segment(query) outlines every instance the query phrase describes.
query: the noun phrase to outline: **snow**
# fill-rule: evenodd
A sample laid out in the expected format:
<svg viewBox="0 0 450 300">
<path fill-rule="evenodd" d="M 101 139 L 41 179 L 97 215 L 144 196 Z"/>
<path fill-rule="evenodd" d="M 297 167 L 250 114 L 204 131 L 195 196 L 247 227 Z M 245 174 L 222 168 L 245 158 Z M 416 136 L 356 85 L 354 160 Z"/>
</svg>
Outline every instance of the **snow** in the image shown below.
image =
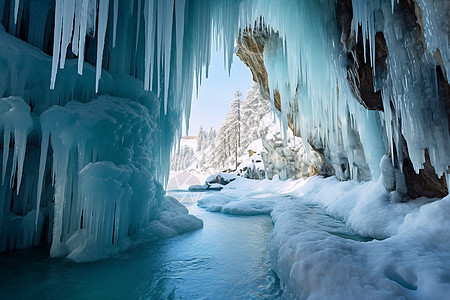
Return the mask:
<svg viewBox="0 0 450 300">
<path fill-rule="evenodd" d="M 239 215 L 264 214 L 271 213 L 274 227 L 269 244 L 272 265 L 281 281 L 285 297 L 295 299 L 351 298 L 356 299 L 388 299 L 404 297 L 410 299 L 441 299 L 446 297 L 450 288 L 450 281 L 447 275 L 450 271 L 449 260 L 450 235 L 447 229 L 450 224 L 447 216 L 450 211 L 450 196 L 440 199 L 421 198 L 409 203 L 391 203 L 382 183 L 374 181 L 359 183 L 355 181 L 341 182 L 334 177 L 312 177 L 307 179 L 281 181 L 277 179 L 256 181 L 239 178 L 225 187 L 222 191 L 202 198 L 197 204 L 207 210 Z"/>
</svg>

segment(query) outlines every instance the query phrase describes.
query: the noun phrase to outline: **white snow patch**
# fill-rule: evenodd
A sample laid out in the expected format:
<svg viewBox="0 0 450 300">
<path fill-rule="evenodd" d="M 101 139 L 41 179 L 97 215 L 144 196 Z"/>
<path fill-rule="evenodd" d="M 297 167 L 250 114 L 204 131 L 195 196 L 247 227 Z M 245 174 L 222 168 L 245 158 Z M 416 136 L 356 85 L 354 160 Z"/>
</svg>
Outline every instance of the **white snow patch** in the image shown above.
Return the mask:
<svg viewBox="0 0 450 300">
<path fill-rule="evenodd" d="M 334 178 L 312 177 L 308 179 L 282 181 L 276 180 L 253 181 L 239 178 L 225 187 L 222 191 L 203 198 L 198 204 L 210 210 L 227 213 L 244 214 L 263 213 L 264 208 L 271 212 L 274 228 L 269 244 L 273 268 L 280 277 L 285 297 L 295 299 L 322 299 L 327 298 L 352 299 L 391 299 L 395 298 L 420 299 L 445 299 L 450 289 L 450 254 L 448 250 L 450 246 L 450 196 L 440 199 L 421 198 L 405 203 L 392 203 L 381 181 L 360 183 L 353 181 L 341 182 Z"/>
</svg>

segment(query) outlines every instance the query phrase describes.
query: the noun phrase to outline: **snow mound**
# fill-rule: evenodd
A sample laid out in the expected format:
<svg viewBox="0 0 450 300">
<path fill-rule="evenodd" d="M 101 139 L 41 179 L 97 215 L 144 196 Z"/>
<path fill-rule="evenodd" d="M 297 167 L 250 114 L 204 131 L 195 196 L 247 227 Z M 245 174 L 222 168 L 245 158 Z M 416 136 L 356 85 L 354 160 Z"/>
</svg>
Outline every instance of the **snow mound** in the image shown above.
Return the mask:
<svg viewBox="0 0 450 300">
<path fill-rule="evenodd" d="M 251 214 L 265 209 L 270 210 L 274 226 L 269 243 L 272 266 L 280 278 L 285 297 L 295 299 L 322 299 L 327 298 L 350 299 L 391 299 L 396 298 L 419 299 L 445 299 L 450 289 L 450 268 L 449 261 L 450 235 L 449 230 L 450 196 L 440 199 L 421 198 L 407 203 L 392 202 L 383 185 L 382 180 L 359 183 L 354 181 L 342 182 L 334 178 L 311 177 L 307 179 L 281 181 L 277 179 L 258 181 L 240 179 L 231 183 L 219 193 L 208 196 L 199 201 L 199 205 L 209 210 L 226 213 Z"/>
<path fill-rule="evenodd" d="M 242 215 L 251 215 L 270 214 L 272 211 L 274 205 L 274 201 L 262 201 L 259 199 L 249 198 L 237 199 L 223 195 L 217 195 L 213 194 L 204 197 L 197 202 L 198 206 L 202 207 L 209 211 L 227 213 L 225 214 Z"/>
</svg>

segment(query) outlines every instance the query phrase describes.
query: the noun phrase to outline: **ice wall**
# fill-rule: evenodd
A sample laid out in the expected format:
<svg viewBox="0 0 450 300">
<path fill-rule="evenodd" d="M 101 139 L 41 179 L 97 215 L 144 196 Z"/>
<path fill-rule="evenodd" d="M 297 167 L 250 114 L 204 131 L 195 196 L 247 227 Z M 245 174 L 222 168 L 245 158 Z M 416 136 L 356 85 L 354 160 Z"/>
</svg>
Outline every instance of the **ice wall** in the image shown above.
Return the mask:
<svg viewBox="0 0 450 300">
<path fill-rule="evenodd" d="M 374 69 L 374 76 L 377 82 L 374 88 L 381 89 L 383 102 L 384 113 L 380 114 L 384 121 L 385 130 L 393 164 L 395 164 L 394 157 L 398 157 L 398 168 L 403 169 L 403 147 L 406 147 L 414 168 L 417 174 L 425 162 L 425 148 L 430 156 L 430 161 L 438 176 L 448 175 L 448 170 L 450 163 L 450 142 L 446 104 L 439 99 L 438 84 L 436 69 L 438 65 L 444 69 L 448 80 L 449 57 L 450 53 L 449 43 L 448 18 L 450 11 L 450 4 L 446 1 L 417 1 L 415 9 L 418 26 L 414 30 L 403 15 L 402 5 L 395 2 L 381 1 L 353 1 L 353 14 L 355 24 L 362 25 L 363 36 L 355 38 L 369 39 L 369 46 L 364 49 Z M 376 78 L 375 65 L 375 35 L 378 31 L 383 32 L 388 50 L 386 75 Z"/>
<path fill-rule="evenodd" d="M 27 248 L 44 243 L 51 243 L 51 254 L 57 256 L 67 254 L 75 260 L 90 260 L 103 257 L 128 246 L 132 237 L 147 229 L 150 223 L 161 218 L 160 202 L 164 202 L 162 185 L 168 172 L 164 167 L 168 162 L 162 158 L 170 154 L 177 116 L 170 107 L 165 114 L 157 96 L 152 92 L 143 90 L 143 82 L 126 74 L 113 73 L 104 70 L 96 94 L 95 89 L 95 68 L 83 61 L 83 77 L 77 74 L 77 60 L 71 59 L 66 60 L 64 69 L 60 71 L 53 90 L 50 90 L 52 57 L 5 32 L 0 25 L 0 63 L 2 67 L 0 89 L 0 94 L 5 97 L 0 100 L 0 133 L 5 137 L 1 139 L 0 166 L 3 179 L 0 188 L 0 251 Z M 187 217 L 173 215 L 172 222 L 188 219 L 184 232 L 202 226 L 201 221 Z M 164 234 L 153 232 L 157 237 Z"/>
</svg>

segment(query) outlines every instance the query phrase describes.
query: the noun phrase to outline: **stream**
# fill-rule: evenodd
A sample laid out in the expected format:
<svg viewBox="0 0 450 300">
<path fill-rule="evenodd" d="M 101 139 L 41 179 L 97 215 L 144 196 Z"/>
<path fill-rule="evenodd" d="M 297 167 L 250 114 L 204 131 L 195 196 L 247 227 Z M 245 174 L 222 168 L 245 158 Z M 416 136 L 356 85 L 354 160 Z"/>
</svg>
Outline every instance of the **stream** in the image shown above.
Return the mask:
<svg viewBox="0 0 450 300">
<path fill-rule="evenodd" d="M 280 282 L 270 267 L 270 260 L 267 248 L 267 241 L 273 226 L 269 216 L 234 216 L 209 212 L 196 206 L 196 202 L 204 193 L 192 193 L 185 191 L 175 191 L 167 193 L 176 198 L 188 208 L 190 212 L 205 221 L 203 229 L 166 240 L 144 244 L 107 259 L 91 263 L 76 263 L 66 258 L 52 258 L 48 256 L 49 249 L 45 247 L 0 254 L 0 299 L 183 299 L 281 299 Z"/>
</svg>

